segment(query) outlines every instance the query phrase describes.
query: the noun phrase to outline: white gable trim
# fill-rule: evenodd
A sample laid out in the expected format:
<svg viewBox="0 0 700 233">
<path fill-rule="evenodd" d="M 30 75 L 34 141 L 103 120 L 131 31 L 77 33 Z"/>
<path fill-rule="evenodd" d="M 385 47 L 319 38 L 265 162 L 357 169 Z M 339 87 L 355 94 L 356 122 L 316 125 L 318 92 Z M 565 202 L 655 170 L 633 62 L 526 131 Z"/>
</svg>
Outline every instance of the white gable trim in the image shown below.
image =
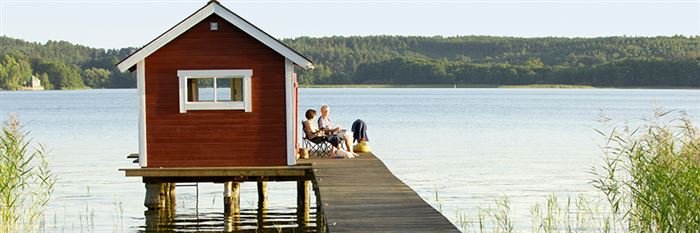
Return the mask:
<svg viewBox="0 0 700 233">
<path fill-rule="evenodd" d="M 159 37 L 124 60 L 117 64 L 118 69 L 123 72 L 132 67 L 140 61 L 144 60 L 148 56 L 176 38 L 183 33 L 212 14 L 216 14 L 242 30 L 264 44 L 299 66 L 304 69 L 313 69 L 314 67 L 311 61 L 310 61 L 272 37 L 217 3 L 216 1 L 211 1 L 210 3 Z"/>
</svg>

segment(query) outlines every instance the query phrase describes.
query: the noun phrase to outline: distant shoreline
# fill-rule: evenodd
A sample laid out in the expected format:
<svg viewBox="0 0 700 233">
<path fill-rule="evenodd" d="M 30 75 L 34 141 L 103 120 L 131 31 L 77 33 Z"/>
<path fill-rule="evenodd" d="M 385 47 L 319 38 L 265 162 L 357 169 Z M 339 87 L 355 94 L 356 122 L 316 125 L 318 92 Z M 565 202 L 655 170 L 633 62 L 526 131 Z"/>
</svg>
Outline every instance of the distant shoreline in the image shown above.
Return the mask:
<svg viewBox="0 0 700 233">
<path fill-rule="evenodd" d="M 346 88 L 350 89 L 355 88 L 426 88 L 442 88 L 446 89 L 457 88 L 462 88 L 466 89 L 471 88 L 489 88 L 512 89 L 655 89 L 660 90 L 664 89 L 675 90 L 700 90 L 700 87 L 663 86 L 642 86 L 620 87 L 598 87 L 586 85 L 575 85 L 553 84 L 538 84 L 516 85 L 498 85 L 476 84 L 427 84 L 419 85 L 407 84 L 403 85 L 387 84 L 344 84 L 308 85 L 300 84 L 299 88 L 312 88 L 316 89 L 331 88 Z M 30 92 L 53 91 L 61 91 L 59 90 L 6 90 L 0 89 L 0 92 Z M 136 89 L 135 88 L 95 88 L 73 89 L 62 89 L 68 91 L 93 90 L 110 89 Z"/>
<path fill-rule="evenodd" d="M 597 87 L 586 85 L 574 85 L 552 84 L 538 84 L 516 85 L 490 85 L 482 84 L 484 85 L 474 84 L 442 84 L 410 85 L 370 84 L 341 84 L 313 85 L 308 85 L 300 84 L 299 88 L 512 88 L 510 89 L 519 88 L 530 88 L 534 89 L 536 88 L 559 89 L 700 89 L 700 87 L 687 87 L 665 86 L 648 86 L 626 87 Z"/>
</svg>

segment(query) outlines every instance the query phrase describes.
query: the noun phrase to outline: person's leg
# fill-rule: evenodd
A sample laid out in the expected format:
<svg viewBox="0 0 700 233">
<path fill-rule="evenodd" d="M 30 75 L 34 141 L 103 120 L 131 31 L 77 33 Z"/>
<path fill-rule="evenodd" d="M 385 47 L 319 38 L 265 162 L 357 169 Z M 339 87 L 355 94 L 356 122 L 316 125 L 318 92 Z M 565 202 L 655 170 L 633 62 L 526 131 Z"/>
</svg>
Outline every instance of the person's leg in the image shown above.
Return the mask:
<svg viewBox="0 0 700 233">
<path fill-rule="evenodd" d="M 352 145 L 353 139 L 353 137 L 351 133 L 345 133 L 344 136 L 346 147 L 350 153 L 354 153 Z"/>
</svg>

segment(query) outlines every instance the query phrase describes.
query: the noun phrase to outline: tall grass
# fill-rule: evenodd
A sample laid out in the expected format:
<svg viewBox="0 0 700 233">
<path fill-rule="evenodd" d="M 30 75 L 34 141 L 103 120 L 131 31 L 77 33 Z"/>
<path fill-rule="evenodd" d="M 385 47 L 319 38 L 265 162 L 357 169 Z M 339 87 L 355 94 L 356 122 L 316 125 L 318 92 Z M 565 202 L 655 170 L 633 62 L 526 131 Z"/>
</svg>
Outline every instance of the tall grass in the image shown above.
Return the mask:
<svg viewBox="0 0 700 233">
<path fill-rule="evenodd" d="M 700 232 L 700 133 L 685 113 L 681 112 L 680 117 L 669 119 L 669 113 L 657 109 L 654 114 L 643 126 L 633 129 L 628 126 L 611 127 L 605 132 L 598 130 L 605 140 L 602 146 L 604 162 L 592 170 L 594 177 L 592 186 L 602 192 L 603 196 L 592 200 L 580 196 L 574 199 L 568 198 L 564 201 L 555 195 L 550 195 L 544 203 L 534 203 L 530 210 L 532 225 L 530 232 L 544 233 L 563 232 L 642 232 L 666 232 L 681 233 Z M 513 232 L 514 227 L 510 219 L 511 213 L 508 198 L 495 199 L 495 205 L 479 211 L 478 220 L 473 220 L 464 213 L 457 212 L 457 225 L 464 232 Z M 606 117 L 601 117 L 606 124 L 610 119 Z"/>
<path fill-rule="evenodd" d="M 568 233 L 579 232 L 604 233 L 612 232 L 610 220 L 610 214 L 605 212 L 601 205 L 582 196 L 578 196 L 576 199 L 567 198 L 565 203 L 562 203 L 556 195 L 549 195 L 544 203 L 535 203 L 531 206 L 530 211 L 532 226 L 529 232 L 543 233 L 553 233 L 564 232 Z M 457 212 L 457 220 L 456 225 L 464 232 L 472 232 L 483 233 L 487 232 L 496 233 L 502 233 L 521 232 L 523 229 L 517 229 L 514 223 L 510 200 L 507 196 L 501 198 L 495 199 L 493 204 L 485 208 L 480 208 L 479 212 L 475 219 L 470 218 L 466 213 Z"/>
<path fill-rule="evenodd" d="M 45 149 L 41 145 L 30 149 L 30 141 L 21 130 L 20 122 L 16 116 L 10 116 L 9 120 L 4 123 L 0 137 L 0 232 L 37 232 L 44 227 L 44 214 L 56 181 L 56 177 L 49 168 Z"/>
<path fill-rule="evenodd" d="M 678 119 L 666 120 L 668 113 L 657 110 L 653 118 L 643 127 L 632 129 L 628 127 L 614 128 L 606 133 L 598 131 L 607 138 L 603 149 L 605 156 L 605 163 L 594 171 L 598 178 L 592 184 L 604 193 L 620 228 L 633 232 L 700 232 L 700 134 L 687 115 L 682 113 Z"/>
</svg>

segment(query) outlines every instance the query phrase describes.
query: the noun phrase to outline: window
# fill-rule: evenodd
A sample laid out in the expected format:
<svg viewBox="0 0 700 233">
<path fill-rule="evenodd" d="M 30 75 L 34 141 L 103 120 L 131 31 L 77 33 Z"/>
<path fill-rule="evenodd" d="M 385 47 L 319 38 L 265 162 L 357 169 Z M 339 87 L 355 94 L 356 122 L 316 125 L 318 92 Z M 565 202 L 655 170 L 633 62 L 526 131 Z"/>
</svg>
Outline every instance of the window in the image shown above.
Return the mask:
<svg viewBox="0 0 700 233">
<path fill-rule="evenodd" d="M 247 112 L 251 112 L 251 88 L 250 81 L 252 74 L 252 70 L 247 69 L 245 70 L 178 70 L 180 97 L 180 112 L 184 113 L 190 110 L 244 110 Z"/>
</svg>

